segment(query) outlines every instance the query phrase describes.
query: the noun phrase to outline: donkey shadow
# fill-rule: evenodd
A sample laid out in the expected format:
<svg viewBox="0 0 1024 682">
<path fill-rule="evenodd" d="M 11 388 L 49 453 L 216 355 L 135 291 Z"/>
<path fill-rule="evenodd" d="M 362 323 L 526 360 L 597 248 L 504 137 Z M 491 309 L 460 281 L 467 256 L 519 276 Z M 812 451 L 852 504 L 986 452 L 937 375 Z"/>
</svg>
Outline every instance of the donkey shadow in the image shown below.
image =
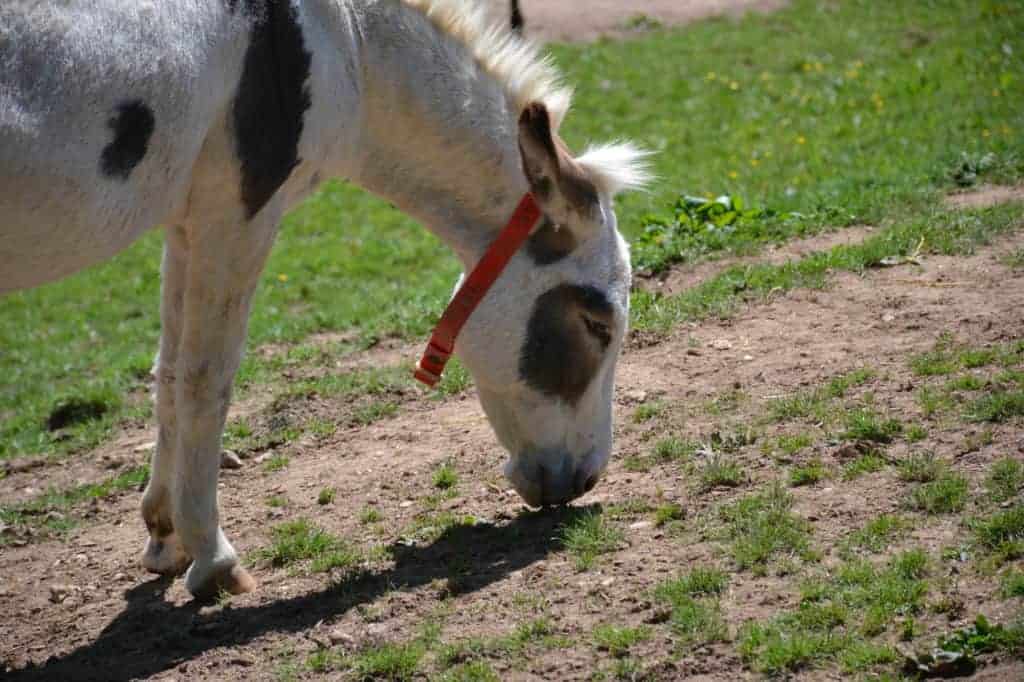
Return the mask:
<svg viewBox="0 0 1024 682">
<path fill-rule="evenodd" d="M 434 542 L 425 546 L 409 546 L 397 543 L 388 547 L 395 564 L 387 570 L 356 572 L 318 591 L 250 607 L 226 607 L 214 613 L 202 613 L 203 604 L 193 602 L 177 607 L 163 599 L 172 579 L 160 578 L 135 586 L 125 592 L 126 606 L 91 643 L 84 644 L 62 656 L 52 656 L 42 664 L 8 672 L 6 680 L 127 680 L 147 677 L 177 667 L 187 678 L 189 661 L 211 649 L 241 646 L 269 633 L 296 633 L 341 615 L 357 605 L 370 603 L 388 591 L 413 589 L 446 578 L 448 591 L 462 595 L 475 592 L 562 549 L 559 527 L 586 510 L 599 508 L 594 505 L 525 512 L 503 525 L 488 523 L 450 527 Z"/>
</svg>

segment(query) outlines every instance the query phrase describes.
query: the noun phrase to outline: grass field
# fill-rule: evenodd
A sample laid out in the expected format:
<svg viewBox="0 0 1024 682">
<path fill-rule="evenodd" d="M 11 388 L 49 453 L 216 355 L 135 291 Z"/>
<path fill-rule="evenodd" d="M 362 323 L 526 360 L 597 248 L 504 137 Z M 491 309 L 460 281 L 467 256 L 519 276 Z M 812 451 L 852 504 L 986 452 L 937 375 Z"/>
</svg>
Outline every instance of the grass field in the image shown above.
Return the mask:
<svg viewBox="0 0 1024 682">
<path fill-rule="evenodd" d="M 605 480 L 576 506 L 538 512 L 523 509 L 500 476 L 500 454 L 474 400 L 468 373 L 456 363 L 434 396 L 413 388 L 406 363 L 380 344 L 387 362 L 368 366 L 360 352 L 383 340 L 424 337 L 441 308 L 459 268 L 438 241 L 395 210 L 355 188 L 333 180 L 289 215 L 257 295 L 248 356 L 238 381 L 250 409 L 229 421 L 225 441 L 245 463 L 223 474 L 220 491 L 227 529 L 261 586 L 261 591 L 191 611 L 180 581 L 150 590 L 136 564 L 138 490 L 149 472 L 140 449 L 107 467 L 105 443 L 128 427 L 152 423 L 147 376 L 156 346 L 160 234 L 151 234 L 112 262 L 54 285 L 0 299 L 0 459 L 12 464 L 42 454 L 37 473 L 8 469 L 11 500 L 0 499 L 0 577 L 14 668 L 37 664 L 25 679 L 64 679 L 117 665 L 136 678 L 169 672 L 212 678 L 451 680 L 546 679 L 623 680 L 777 678 L 912 680 L 938 648 L 956 670 L 1010 676 L 1024 672 L 1024 440 L 1024 259 L 1021 202 L 952 211 L 945 196 L 987 184 L 1018 185 L 1024 176 L 1024 8 L 1010 1 L 797 1 L 775 14 L 668 29 L 636 19 L 650 30 L 629 41 L 551 47 L 578 95 L 564 132 L 572 146 L 626 136 L 654 149 L 657 181 L 649 193 L 624 197 L 618 212 L 642 276 L 632 296 L 635 339 L 623 357 L 616 420 L 617 453 Z M 871 225 L 863 239 L 775 260 L 758 257 L 763 248 L 854 226 Z M 729 259 L 686 288 L 659 285 L 719 257 Z"/>
</svg>

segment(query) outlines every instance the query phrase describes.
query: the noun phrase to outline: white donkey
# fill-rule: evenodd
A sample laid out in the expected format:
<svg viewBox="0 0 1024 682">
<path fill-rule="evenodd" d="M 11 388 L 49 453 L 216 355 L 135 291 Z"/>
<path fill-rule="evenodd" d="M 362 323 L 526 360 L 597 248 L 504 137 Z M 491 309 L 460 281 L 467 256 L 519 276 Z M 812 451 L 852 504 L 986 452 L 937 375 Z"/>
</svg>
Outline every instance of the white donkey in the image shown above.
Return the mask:
<svg viewBox="0 0 1024 682">
<path fill-rule="evenodd" d="M 166 226 L 157 397 L 158 439 L 141 511 L 150 535 L 141 562 L 153 572 L 173 574 L 186 570 L 186 586 L 196 597 L 255 588 L 219 524 L 217 493 L 221 435 L 245 338 L 251 300 L 284 210 L 330 175 L 344 176 L 400 207 L 441 238 L 471 268 L 527 193 L 532 192 L 545 214 L 464 329 L 456 350 L 476 380 L 483 408 L 510 457 L 505 474 L 529 505 L 562 504 L 592 489 L 607 465 L 611 449 L 614 369 L 627 324 L 630 265 L 611 205 L 614 193 L 644 183 L 643 154 L 627 143 L 599 147 L 574 160 L 556 134 L 571 99 L 551 66 L 505 27 L 487 24 L 472 0 L 1 0 L 0 5 L 0 293 L 42 284 L 113 256 L 154 225 Z"/>
</svg>

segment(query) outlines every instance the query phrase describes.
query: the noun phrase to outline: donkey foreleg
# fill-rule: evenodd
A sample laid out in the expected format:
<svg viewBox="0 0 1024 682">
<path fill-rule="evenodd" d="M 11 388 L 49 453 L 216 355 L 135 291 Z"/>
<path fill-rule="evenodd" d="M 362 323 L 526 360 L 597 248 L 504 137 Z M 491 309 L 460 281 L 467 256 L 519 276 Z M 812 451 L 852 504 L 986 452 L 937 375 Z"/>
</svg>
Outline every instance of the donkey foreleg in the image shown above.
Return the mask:
<svg viewBox="0 0 1024 682">
<path fill-rule="evenodd" d="M 279 213 L 268 209 L 248 224 L 216 224 L 189 231 L 188 266 L 183 300 L 184 322 L 178 350 L 175 405 L 178 422 L 178 445 L 173 490 L 174 528 L 192 561 L 185 578 L 187 589 L 198 598 L 208 598 L 222 591 L 241 593 L 254 590 L 255 582 L 238 562 L 237 554 L 220 527 L 217 500 L 217 480 L 219 471 L 221 439 L 231 395 L 232 383 L 242 355 L 252 297 L 274 237 Z"/>
<path fill-rule="evenodd" d="M 176 575 L 185 571 L 190 561 L 174 531 L 171 491 L 176 468 L 177 430 L 177 416 L 175 406 L 176 372 L 183 321 L 183 300 L 187 270 L 187 244 L 185 232 L 181 227 L 169 227 L 166 232 L 162 271 L 160 351 L 154 373 L 156 378 L 156 414 L 159 426 L 156 448 L 152 456 L 150 479 L 142 503 L 142 514 L 149 532 L 149 538 L 142 559 L 144 568 L 156 573 Z"/>
</svg>

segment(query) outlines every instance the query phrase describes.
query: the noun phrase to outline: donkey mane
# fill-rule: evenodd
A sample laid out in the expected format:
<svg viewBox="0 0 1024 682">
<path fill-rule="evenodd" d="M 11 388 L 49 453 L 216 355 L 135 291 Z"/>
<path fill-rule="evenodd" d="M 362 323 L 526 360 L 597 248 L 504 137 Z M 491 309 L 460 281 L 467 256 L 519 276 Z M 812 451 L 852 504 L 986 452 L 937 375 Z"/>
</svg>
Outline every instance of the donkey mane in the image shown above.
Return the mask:
<svg viewBox="0 0 1024 682">
<path fill-rule="evenodd" d="M 438 30 L 465 46 L 482 69 L 491 75 L 504 86 L 509 102 L 516 111 L 523 111 L 531 102 L 541 102 L 546 106 L 556 128 L 560 125 L 570 107 L 572 90 L 563 83 L 561 75 L 548 58 L 541 55 L 537 45 L 513 33 L 505 23 L 492 23 L 478 0 L 402 0 L 405 4 L 422 12 Z"/>
</svg>

